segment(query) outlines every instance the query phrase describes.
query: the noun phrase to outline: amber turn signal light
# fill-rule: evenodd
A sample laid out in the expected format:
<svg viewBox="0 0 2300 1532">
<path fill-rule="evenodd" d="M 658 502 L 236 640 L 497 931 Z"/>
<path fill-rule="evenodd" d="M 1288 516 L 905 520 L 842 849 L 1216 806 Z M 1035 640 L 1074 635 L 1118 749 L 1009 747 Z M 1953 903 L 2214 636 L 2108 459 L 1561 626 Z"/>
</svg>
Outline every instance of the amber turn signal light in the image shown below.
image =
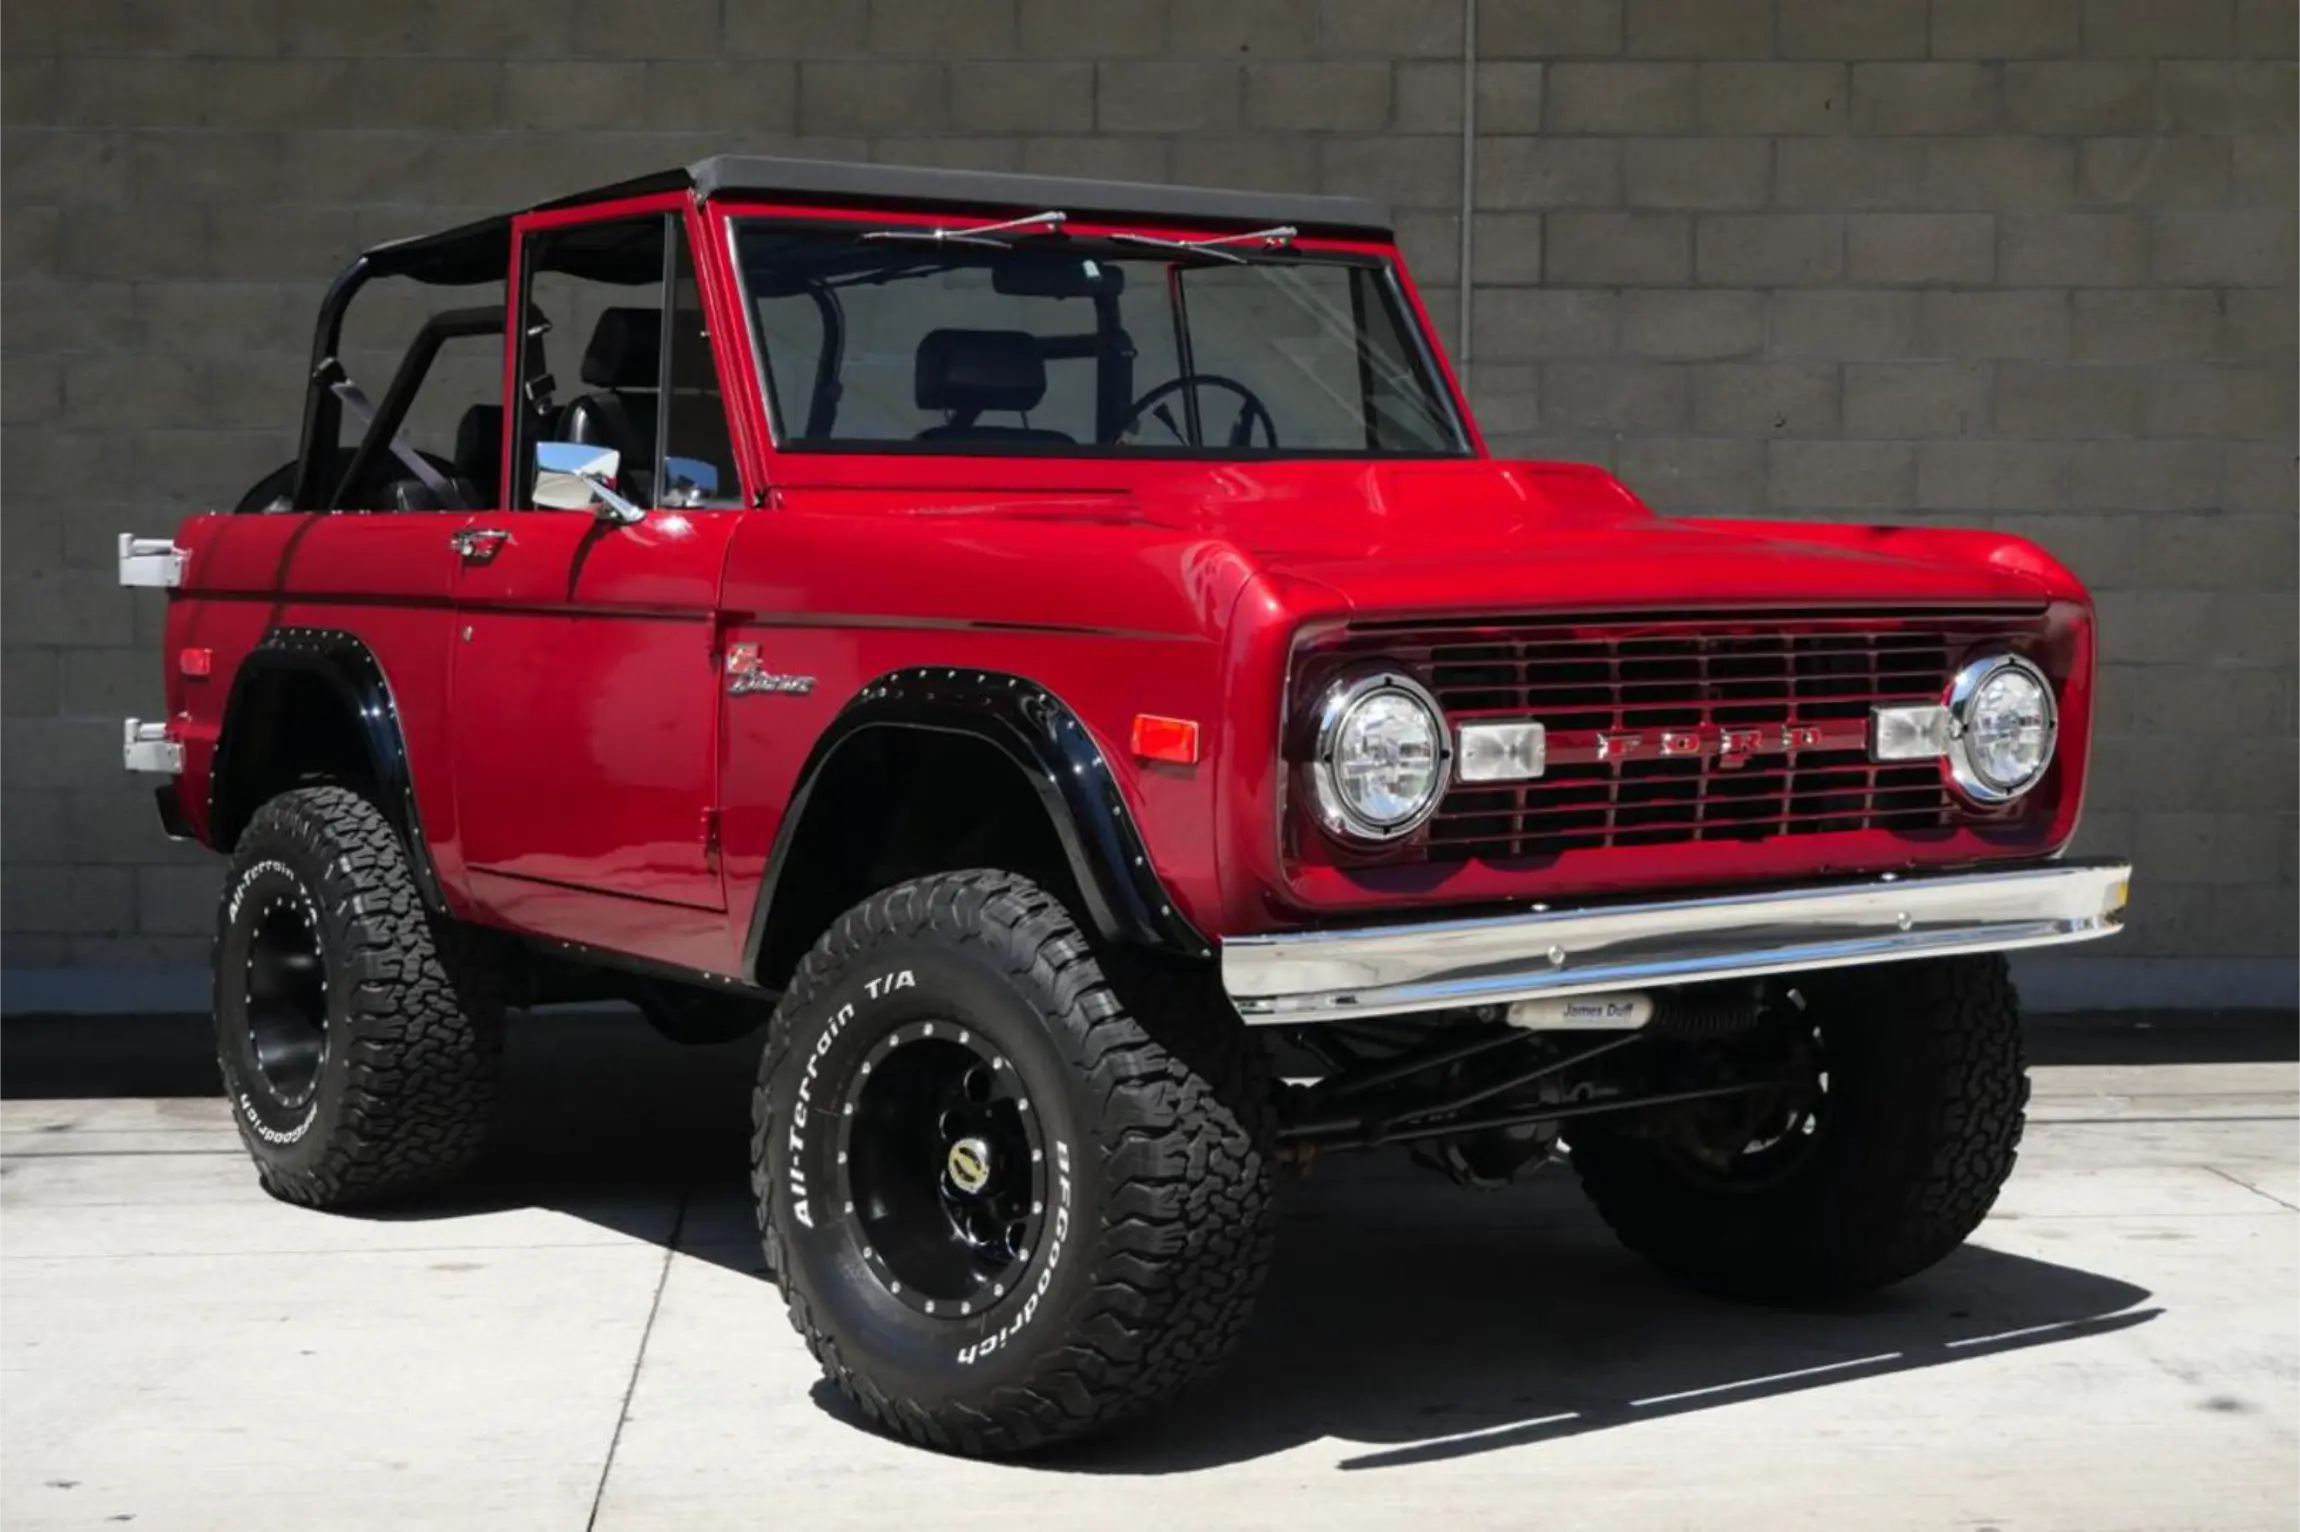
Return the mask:
<svg viewBox="0 0 2300 1532">
<path fill-rule="evenodd" d="M 1135 716 L 1132 727 L 1131 746 L 1133 754 L 1140 759 L 1193 766 L 1199 759 L 1199 728 L 1195 721 L 1146 714 Z"/>
</svg>

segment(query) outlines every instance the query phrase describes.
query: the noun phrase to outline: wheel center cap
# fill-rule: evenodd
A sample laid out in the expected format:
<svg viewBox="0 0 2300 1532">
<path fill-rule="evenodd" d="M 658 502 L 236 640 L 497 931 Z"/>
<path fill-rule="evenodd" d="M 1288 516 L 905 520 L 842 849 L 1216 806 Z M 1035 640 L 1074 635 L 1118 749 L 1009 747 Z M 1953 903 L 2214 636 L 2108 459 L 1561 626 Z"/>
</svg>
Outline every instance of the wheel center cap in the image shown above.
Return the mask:
<svg viewBox="0 0 2300 1532">
<path fill-rule="evenodd" d="M 980 1193 L 990 1180 L 992 1166 L 991 1149 L 981 1137 L 967 1136 L 952 1142 L 946 1157 L 946 1173 L 952 1185 L 958 1190 L 969 1195 Z"/>
</svg>

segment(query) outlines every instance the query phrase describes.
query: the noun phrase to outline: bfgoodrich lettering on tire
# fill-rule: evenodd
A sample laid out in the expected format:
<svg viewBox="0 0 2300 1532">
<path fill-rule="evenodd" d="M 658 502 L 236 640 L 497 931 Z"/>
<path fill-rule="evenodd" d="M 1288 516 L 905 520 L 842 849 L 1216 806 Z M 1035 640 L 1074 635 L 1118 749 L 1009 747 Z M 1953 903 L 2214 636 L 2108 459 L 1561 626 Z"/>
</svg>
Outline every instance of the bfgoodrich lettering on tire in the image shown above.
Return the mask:
<svg viewBox="0 0 2300 1532">
<path fill-rule="evenodd" d="M 980 870 L 933 877 L 884 891 L 843 916 L 804 959 L 778 1011 L 755 1099 L 754 1186 L 763 1233 L 794 1324 L 833 1381 L 879 1426 L 922 1444 L 976 1455 L 1016 1451 L 1104 1429 L 1156 1404 L 1221 1361 L 1242 1332 L 1268 1261 L 1272 1229 L 1267 1066 L 1240 1026 L 1184 975 L 1171 988 L 1131 979 L 1116 990 L 1060 902 L 1024 878 Z"/>
<path fill-rule="evenodd" d="M 219 912 L 213 1008 L 226 1097 L 266 1190 L 285 1200 L 321 1207 L 346 1206 L 415 1192 L 461 1173 L 481 1149 L 494 1094 L 501 1040 L 501 1005 L 473 934 L 438 920 L 424 909 L 398 835 L 376 806 L 344 787 L 313 787 L 282 794 L 260 807 L 237 845 Z"/>
</svg>

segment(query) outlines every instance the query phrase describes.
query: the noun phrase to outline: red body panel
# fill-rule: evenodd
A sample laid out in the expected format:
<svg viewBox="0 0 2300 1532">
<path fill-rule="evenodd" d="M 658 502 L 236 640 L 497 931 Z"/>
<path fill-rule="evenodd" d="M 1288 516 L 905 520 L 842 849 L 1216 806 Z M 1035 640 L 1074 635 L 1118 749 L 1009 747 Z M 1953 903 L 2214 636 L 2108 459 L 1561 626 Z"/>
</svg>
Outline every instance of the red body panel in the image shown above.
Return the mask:
<svg viewBox="0 0 2300 1532">
<path fill-rule="evenodd" d="M 169 711 L 188 747 L 182 806 L 196 833 L 206 837 L 211 756 L 235 674 L 248 653 L 276 628 L 319 628 L 355 633 L 376 657 L 398 706 L 423 830 L 447 886 L 452 887 L 457 837 L 448 753 L 450 605 L 458 564 L 448 539 L 473 519 L 465 512 L 397 515 L 291 515 L 201 516 L 186 521 L 175 540 L 190 551 L 191 579 L 170 606 L 165 653 L 197 645 L 213 650 L 212 676 L 202 681 L 183 678 L 170 667 Z"/>
<path fill-rule="evenodd" d="M 768 669 L 815 678 L 809 696 L 729 696 L 725 761 L 727 872 L 732 907 L 746 913 L 806 754 L 840 707 L 879 675 L 925 664 L 1027 675 L 1068 703 L 1092 732 L 1115 771 L 1178 907 L 1202 920 L 1218 907 L 1218 858 L 1210 786 L 1225 727 L 1219 634 L 1252 568 L 1231 549 L 1137 523 L 1049 518 L 1030 500 L 1010 519 L 979 500 L 952 502 L 858 492 L 790 490 L 784 510 L 755 517 L 733 544 L 725 585 L 729 642 L 755 642 Z M 1202 763 L 1192 767 L 1137 764 L 1126 751 L 1133 719 L 1141 711 L 1200 722 Z"/>
<path fill-rule="evenodd" d="M 491 874 L 475 903 L 489 915 L 519 896 L 494 886 L 504 876 L 711 910 L 725 905 L 708 819 L 716 804 L 716 741 L 719 695 L 715 612 L 727 546 L 746 512 L 660 510 L 633 527 L 611 527 L 580 511 L 483 512 L 472 528 L 508 533 L 493 553 L 461 562 L 449 707 L 455 719 L 450 756 L 463 856 L 476 874 Z"/>
<path fill-rule="evenodd" d="M 2089 601 L 2075 579 L 2034 545 L 1994 534 L 1779 523 L 1661 521 L 1607 474 L 1575 465 L 1456 461 L 1243 463 L 811 453 L 775 449 L 725 236 L 728 217 L 782 211 L 890 222 L 900 215 L 709 205 L 688 216 L 749 510 L 655 511 L 631 527 L 557 511 L 194 518 L 180 534 L 190 573 L 171 610 L 167 648 L 212 647 L 215 679 L 169 678 L 171 714 L 189 748 L 183 803 L 203 837 L 209 759 L 231 673 L 268 629 L 286 624 L 346 629 L 369 644 L 389 678 L 405 730 L 423 828 L 452 907 L 514 930 L 735 975 L 767 862 L 808 753 L 843 705 L 880 675 L 914 666 L 946 666 L 1023 674 L 1067 702 L 1099 742 L 1175 906 L 1208 936 L 1473 904 L 1976 861 L 2009 853 L 1976 833 L 1923 841 L 1880 832 L 1594 851 L 1545 865 L 1340 866 L 1288 858 L 1280 738 L 1291 662 L 1301 636 L 1372 619 L 1481 615 L 1992 606 L 2036 613 L 2063 657 L 2061 778 L 2045 851 L 2074 833 L 2089 726 L 2092 662 Z M 1139 713 L 1197 723 L 1197 765 L 1141 764 L 1126 749 Z M 756 645 L 758 666 L 812 688 L 730 694 L 724 656 L 733 644 Z M 491 558 L 459 559 L 447 539 L 465 527 L 512 534 Z M 627 204 L 526 218 L 519 228 L 635 210 Z"/>
</svg>

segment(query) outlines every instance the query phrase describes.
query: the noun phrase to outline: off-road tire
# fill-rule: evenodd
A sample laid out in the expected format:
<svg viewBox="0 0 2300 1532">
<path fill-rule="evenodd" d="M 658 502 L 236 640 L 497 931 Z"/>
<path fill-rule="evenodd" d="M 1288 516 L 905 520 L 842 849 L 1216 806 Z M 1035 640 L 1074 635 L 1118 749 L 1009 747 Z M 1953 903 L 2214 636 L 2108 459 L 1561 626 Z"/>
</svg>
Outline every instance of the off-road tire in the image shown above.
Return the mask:
<svg viewBox="0 0 2300 1532">
<path fill-rule="evenodd" d="M 1582 1186 L 1625 1245 L 1698 1289 L 1771 1303 L 1820 1301 L 1860 1294 L 1909 1277 L 1948 1256 L 1980 1225 L 2014 1166 L 2028 1092 L 2017 996 L 2002 956 L 1986 954 L 1818 974 L 1797 983 L 1819 1021 L 1829 1079 L 1825 1111 L 1810 1151 L 1780 1178 L 1748 1189 L 1706 1183 L 1654 1138 L 1597 1125 L 1568 1135 Z"/>
<path fill-rule="evenodd" d="M 260 806 L 237 844 L 218 912 L 214 1009 L 220 1067 L 236 1125 L 267 1191 L 283 1200 L 319 1208 L 342 1208 L 407 1196 L 451 1180 L 467 1170 L 483 1147 L 496 1091 L 502 1039 L 501 985 L 484 937 L 425 910 L 399 834 L 376 806 L 347 787 L 317 786 L 285 792 Z M 325 986 L 325 1049 L 309 1099 L 288 1103 L 258 1067 L 250 1040 L 248 993 L 253 924 L 283 904 L 297 908 L 317 935 L 319 967 Z"/>
<path fill-rule="evenodd" d="M 1269 1261 L 1273 1229 L 1271 1090 L 1266 1057 L 1209 984 L 1187 974 L 1113 984 L 1061 902 L 1026 878 L 998 871 L 964 871 L 909 882 L 875 895 L 841 917 L 803 959 L 776 1013 L 754 1100 L 753 1184 L 763 1239 L 797 1332 L 855 1409 L 884 1430 L 924 1446 L 971 1455 L 1009 1454 L 1099 1431 L 1144 1413 L 1215 1368 L 1241 1338 Z M 1014 1291 L 972 1319 L 931 1319 L 901 1311 L 857 1256 L 861 1226 L 842 1204 L 846 1183 L 817 1142 L 873 1040 L 916 1029 L 919 1017 L 955 1019 L 996 1040 L 1029 1087 L 1049 1143 L 1071 1147 L 1067 1237 L 1042 1240 Z M 794 1188 L 794 1162 L 808 1179 L 805 1199 Z M 960 1352 L 997 1335 L 971 1363 Z M 812 1120 L 794 1113 L 802 1098 L 814 1102 Z M 916 987 L 885 988 L 911 973 Z"/>
</svg>

